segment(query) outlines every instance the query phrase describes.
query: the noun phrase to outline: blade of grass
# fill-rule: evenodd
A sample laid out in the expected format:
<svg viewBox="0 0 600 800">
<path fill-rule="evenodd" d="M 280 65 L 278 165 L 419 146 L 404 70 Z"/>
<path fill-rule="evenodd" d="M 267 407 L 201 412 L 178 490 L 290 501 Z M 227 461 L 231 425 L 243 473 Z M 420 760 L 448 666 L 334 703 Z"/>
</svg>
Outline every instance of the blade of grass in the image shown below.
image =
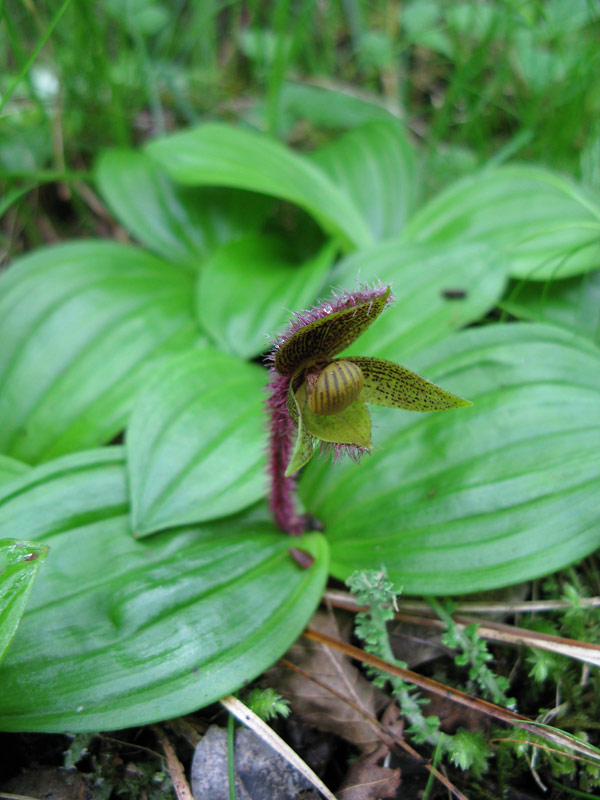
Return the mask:
<svg viewBox="0 0 600 800">
<path fill-rule="evenodd" d="M 486 163 L 486 167 L 491 169 L 507 162 L 530 143 L 534 137 L 534 131 L 529 128 L 524 128 L 519 131 L 490 158 Z"/>
<path fill-rule="evenodd" d="M 285 77 L 290 56 L 286 31 L 289 17 L 290 6 L 289 0 L 279 0 L 276 5 L 274 16 L 276 38 L 276 50 L 273 64 L 269 72 L 267 91 L 267 112 L 268 130 L 271 135 L 276 135 L 281 89 Z"/>
<path fill-rule="evenodd" d="M 128 120 L 128 116 L 131 112 L 125 97 L 125 85 L 113 74 L 113 67 L 108 39 L 118 36 L 119 40 L 114 42 L 115 52 L 124 52 L 127 45 L 122 27 L 116 30 L 111 25 L 111 20 L 107 18 L 106 9 L 101 13 L 93 13 L 85 3 L 74 3 L 75 19 L 73 30 L 78 49 L 90 46 L 89 41 L 98 42 L 94 62 L 96 67 L 94 76 L 97 84 L 97 92 L 106 93 L 111 97 L 110 105 L 103 110 L 97 120 L 97 127 L 103 131 L 102 146 L 108 142 L 104 126 L 110 126 L 114 140 L 121 147 L 131 146 L 132 134 Z M 102 81 L 109 90 L 102 89 Z M 99 3 L 97 11 L 102 9 Z"/>
<path fill-rule="evenodd" d="M 235 760 L 234 745 L 235 723 L 235 719 L 234 715 L 230 713 L 228 717 L 227 734 L 227 756 L 228 778 L 229 800 L 237 800 L 235 784 Z"/>
<path fill-rule="evenodd" d="M 426 786 L 421 800 L 428 800 L 433 785 L 435 774 L 435 769 L 437 766 L 441 757 L 441 745 L 442 739 L 440 738 L 436 746 L 433 757 L 430 772 Z"/>
<path fill-rule="evenodd" d="M 556 787 L 575 798 L 582 798 L 585 800 L 597 800 L 598 795 L 585 792 L 574 789 L 565 785 L 554 779 L 550 779 L 550 784 Z"/>
<path fill-rule="evenodd" d="M 39 53 L 51 35 L 56 26 L 72 0 L 65 0 L 58 10 L 38 44 L 27 61 L 23 66 L 21 70 L 0 101 L 0 114 L 20 83 L 28 73 Z"/>
<path fill-rule="evenodd" d="M 22 187 L 14 187 L 7 191 L 4 196 L 0 201 L 0 217 L 2 217 L 11 206 L 19 200 L 22 196 L 26 194 L 34 188 L 36 184 L 34 183 L 29 183 Z"/>
<path fill-rule="evenodd" d="M 135 23 L 133 15 L 129 15 L 136 49 L 143 67 L 148 102 L 152 113 L 153 127 L 156 134 L 163 135 L 166 131 L 166 127 L 164 110 L 162 105 L 156 79 L 157 77 L 155 66 L 151 58 L 143 35 L 139 28 Z"/>
<path fill-rule="evenodd" d="M 304 0 L 295 10 L 295 15 L 292 22 L 292 31 L 289 39 L 286 32 L 289 27 L 290 11 L 290 0 L 280 0 L 277 6 L 275 14 L 275 22 L 277 38 L 277 45 L 273 64 L 269 72 L 266 107 L 268 130 L 273 136 L 277 136 L 280 126 L 281 97 L 289 66 L 294 62 L 297 53 L 303 44 L 303 37 L 307 33 L 312 11 L 315 5 L 315 0 Z"/>
<path fill-rule="evenodd" d="M 17 67 L 23 68 L 27 57 L 19 37 L 19 31 L 12 14 L 6 13 L 1 5 L 0 8 L 0 20 L 4 22 L 8 36 L 9 42 Z M 30 76 L 27 71 L 24 77 L 27 83 L 30 97 L 41 115 L 48 123 L 49 119 L 47 110 L 39 95 L 35 90 Z"/>
</svg>

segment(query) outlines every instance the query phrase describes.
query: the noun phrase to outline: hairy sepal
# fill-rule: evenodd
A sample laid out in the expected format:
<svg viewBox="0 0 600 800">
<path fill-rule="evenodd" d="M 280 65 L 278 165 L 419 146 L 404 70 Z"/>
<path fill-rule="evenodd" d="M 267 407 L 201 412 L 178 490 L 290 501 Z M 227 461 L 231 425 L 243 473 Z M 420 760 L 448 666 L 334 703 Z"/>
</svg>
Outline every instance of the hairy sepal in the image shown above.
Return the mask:
<svg viewBox="0 0 600 800">
<path fill-rule="evenodd" d="M 392 289 L 388 286 L 381 294 L 340 311 L 334 311 L 305 325 L 295 332 L 279 346 L 274 359 L 275 370 L 282 375 L 292 375 L 305 367 L 318 361 L 328 361 L 352 344 L 377 318 L 386 307 Z"/>
</svg>

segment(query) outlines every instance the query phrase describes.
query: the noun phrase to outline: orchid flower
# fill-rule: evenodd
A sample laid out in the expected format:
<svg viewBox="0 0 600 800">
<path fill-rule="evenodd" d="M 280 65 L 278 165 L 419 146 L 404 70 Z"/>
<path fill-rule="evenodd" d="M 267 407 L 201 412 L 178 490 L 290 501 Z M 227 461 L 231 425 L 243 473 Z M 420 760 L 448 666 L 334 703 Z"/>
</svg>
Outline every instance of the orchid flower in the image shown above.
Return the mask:
<svg viewBox="0 0 600 800">
<path fill-rule="evenodd" d="M 300 534 L 310 525 L 310 518 L 297 514 L 295 507 L 295 473 L 310 460 L 319 446 L 322 453 L 331 452 L 336 459 L 346 454 L 356 461 L 371 450 L 371 419 L 366 403 L 414 411 L 439 411 L 472 404 L 399 365 L 379 358 L 349 356 L 334 358 L 361 335 L 377 318 L 392 301 L 391 287 L 378 286 L 340 295 L 295 315 L 288 327 L 277 339 L 268 358 L 271 375 L 268 404 L 270 431 L 269 455 L 270 489 L 270 508 L 279 527 L 291 534 Z"/>
</svg>

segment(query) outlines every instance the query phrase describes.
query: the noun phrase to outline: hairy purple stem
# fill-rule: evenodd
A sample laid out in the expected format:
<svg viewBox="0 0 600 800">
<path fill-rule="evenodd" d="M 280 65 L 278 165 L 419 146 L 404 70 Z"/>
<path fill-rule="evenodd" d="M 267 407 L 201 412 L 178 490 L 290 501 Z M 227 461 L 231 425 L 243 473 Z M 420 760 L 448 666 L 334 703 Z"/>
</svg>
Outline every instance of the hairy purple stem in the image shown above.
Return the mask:
<svg viewBox="0 0 600 800">
<path fill-rule="evenodd" d="M 290 376 L 280 376 L 272 368 L 269 386 L 269 398 L 267 404 L 269 415 L 269 461 L 268 465 L 270 481 L 269 498 L 269 506 L 278 526 L 287 533 L 299 536 L 305 529 L 305 518 L 296 512 L 296 481 L 294 476 L 285 477 L 285 472 L 291 456 L 292 448 L 292 438 L 295 432 L 295 427 L 286 406 Z"/>
<path fill-rule="evenodd" d="M 323 529 L 318 522 L 308 515 L 298 515 L 296 508 L 296 476 L 285 477 L 285 472 L 290 461 L 296 428 L 287 408 L 287 399 L 291 376 L 278 374 L 274 367 L 277 351 L 288 342 L 290 338 L 307 326 L 334 313 L 347 310 L 387 294 L 387 304 L 393 301 L 388 287 L 378 283 L 372 287 L 359 288 L 354 292 L 338 295 L 334 292 L 330 299 L 316 304 L 310 309 L 295 313 L 287 328 L 272 341 L 272 350 L 264 360 L 270 367 L 269 397 L 267 403 L 269 415 L 269 456 L 268 467 L 270 480 L 269 497 L 269 506 L 277 524 L 281 529 L 293 535 L 299 535 L 309 529 Z M 340 443 L 322 442 L 320 451 L 324 454 L 332 454 L 335 460 L 346 454 L 355 460 L 368 450 L 364 447 Z M 324 354 L 329 356 L 332 350 L 331 343 L 325 343 Z M 333 352 L 338 353 L 343 342 L 337 342 L 337 349 L 333 348 Z M 320 353 L 316 352 L 314 360 L 319 360 Z M 298 368 L 304 366 L 300 361 Z"/>
</svg>

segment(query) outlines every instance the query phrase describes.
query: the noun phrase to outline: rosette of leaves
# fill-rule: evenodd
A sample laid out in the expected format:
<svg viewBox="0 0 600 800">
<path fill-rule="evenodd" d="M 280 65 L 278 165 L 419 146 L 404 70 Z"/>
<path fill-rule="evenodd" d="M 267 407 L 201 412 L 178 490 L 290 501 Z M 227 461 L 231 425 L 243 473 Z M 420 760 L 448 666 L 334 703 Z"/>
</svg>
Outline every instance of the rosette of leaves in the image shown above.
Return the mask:
<svg viewBox="0 0 600 800">
<path fill-rule="evenodd" d="M 42 247 L 17 259 L 0 276 L 0 539 L 49 549 L 19 622 L 12 610 L 3 641 L 8 645 L 0 670 L 0 728 L 15 730 L 73 731 L 115 729 L 190 712 L 236 689 L 271 665 L 301 633 L 319 601 L 328 575 L 343 580 L 356 569 L 381 569 L 408 594 L 451 594 L 488 589 L 550 573 L 598 548 L 597 488 L 600 477 L 600 356 L 597 345 L 568 325 L 498 324 L 489 312 L 503 302 L 507 276 L 529 284 L 562 276 L 574 281 L 600 264 L 598 199 L 559 174 L 523 166 L 490 167 L 456 182 L 417 208 L 420 191 L 415 150 L 398 120 L 380 120 L 354 128 L 310 155 L 254 131 L 210 123 L 154 141 L 141 150 L 104 153 L 96 168 L 97 188 L 114 217 L 136 243 L 89 240 Z M 298 503 L 324 526 L 293 541 L 315 558 L 310 569 L 299 569 L 266 504 L 264 391 L 268 372 L 252 360 L 266 352 L 268 335 L 285 324 L 290 309 L 307 308 L 333 286 L 355 287 L 358 274 L 363 284 L 394 285 L 397 300 L 344 351 L 328 350 L 324 363 L 370 357 L 402 363 L 474 404 L 468 413 L 408 414 L 372 406 L 374 448 L 360 464 L 312 459 L 298 479 Z M 16 566 L 19 589 L 19 614 L 40 558 Z M 283 476 L 297 438 L 285 391 L 281 402 L 292 433 Z M 554 298 L 572 309 L 588 286 Z M 308 389 L 322 362 L 303 368 Z M 533 294 L 517 316 L 535 317 Z"/>
</svg>

